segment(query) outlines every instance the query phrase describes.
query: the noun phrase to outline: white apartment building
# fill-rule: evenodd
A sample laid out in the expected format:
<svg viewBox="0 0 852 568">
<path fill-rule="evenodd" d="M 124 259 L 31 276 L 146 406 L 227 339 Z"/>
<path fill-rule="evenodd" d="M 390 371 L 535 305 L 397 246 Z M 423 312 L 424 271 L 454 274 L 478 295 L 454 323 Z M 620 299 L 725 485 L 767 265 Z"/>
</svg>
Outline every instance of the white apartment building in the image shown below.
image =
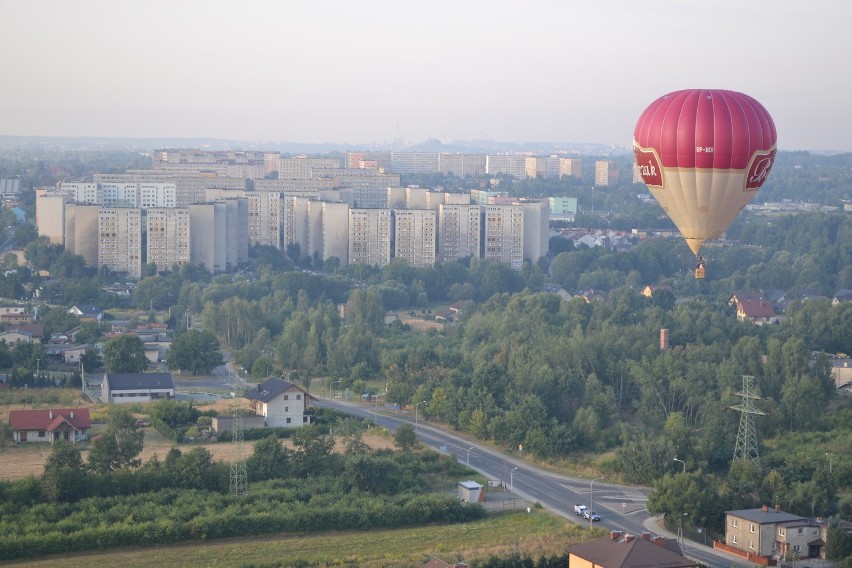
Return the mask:
<svg viewBox="0 0 852 568">
<path fill-rule="evenodd" d="M 521 203 L 524 213 L 523 229 L 524 227 L 523 250 L 524 258 L 533 263 L 537 262 L 542 256 L 546 256 L 549 249 L 549 216 L 550 212 L 549 201 L 545 200 L 538 201 L 525 201 Z"/>
<path fill-rule="evenodd" d="M 391 171 L 398 174 L 423 173 L 437 173 L 439 170 L 438 161 L 439 163 L 438 154 L 433 152 L 391 152 Z"/>
<path fill-rule="evenodd" d="M 364 264 L 382 267 L 389 263 L 391 255 L 391 211 L 387 209 L 349 209 L 349 242 L 348 255 L 350 264 Z"/>
<path fill-rule="evenodd" d="M 190 263 L 190 214 L 188 208 L 163 207 L 147 209 L 146 221 L 147 231 L 147 263 L 154 263 L 159 271 L 171 270 L 174 265 Z"/>
<path fill-rule="evenodd" d="M 273 246 L 278 249 L 282 249 L 282 221 L 284 217 L 285 200 L 281 192 L 258 192 L 245 192 L 245 196 L 248 202 L 248 237 L 251 245 Z"/>
<path fill-rule="evenodd" d="M 340 169 L 342 164 L 340 160 L 335 158 L 309 158 L 305 156 L 296 156 L 298 157 L 285 158 L 281 157 L 279 162 L 278 179 L 301 179 L 306 180 L 314 178 L 313 171 L 316 169 Z"/>
<path fill-rule="evenodd" d="M 99 184 L 99 198 L 98 203 L 104 207 L 109 208 L 136 208 L 140 206 L 139 193 L 139 184 L 135 182 L 127 183 L 103 183 Z"/>
<path fill-rule="evenodd" d="M 470 257 L 479 258 L 481 245 L 481 205 L 470 204 L 468 199 L 466 204 L 450 204 L 444 203 L 439 206 L 438 228 L 438 257 L 440 261 L 445 262 Z"/>
<path fill-rule="evenodd" d="M 439 166 L 438 164 L 439 172 L 446 174 L 451 173 L 456 176 L 462 178 L 469 176 L 476 176 L 485 174 L 487 172 L 486 159 L 486 155 L 482 154 L 450 153 L 441 153 L 438 158 Z"/>
<path fill-rule="evenodd" d="M 519 269 L 523 266 L 524 254 L 524 207 L 520 205 L 485 205 L 484 210 L 484 258 L 507 264 L 514 269 Z"/>
<path fill-rule="evenodd" d="M 437 216 L 435 210 L 425 209 L 393 210 L 394 228 L 394 257 L 406 259 L 411 266 L 417 268 L 422 268 L 434 265 L 436 258 L 436 226 Z"/>
<path fill-rule="evenodd" d="M 108 208 L 100 207 L 98 214 L 98 269 L 107 268 L 112 272 L 123 273 L 132 278 L 140 278 L 142 266 L 142 210 L 137 208 Z"/>
<path fill-rule="evenodd" d="M 98 183 L 84 182 L 62 182 L 60 185 L 61 192 L 69 194 L 70 200 L 77 203 L 94 204 L 100 204 L 102 200 L 100 195 Z"/>
<path fill-rule="evenodd" d="M 176 207 L 176 184 L 173 182 L 138 182 L 139 205 L 142 209 L 155 208 L 172 208 Z"/>
<path fill-rule="evenodd" d="M 526 176 L 526 156 L 522 155 L 488 155 L 486 158 L 486 173 L 491 174 L 507 174 L 523 180 Z"/>
</svg>

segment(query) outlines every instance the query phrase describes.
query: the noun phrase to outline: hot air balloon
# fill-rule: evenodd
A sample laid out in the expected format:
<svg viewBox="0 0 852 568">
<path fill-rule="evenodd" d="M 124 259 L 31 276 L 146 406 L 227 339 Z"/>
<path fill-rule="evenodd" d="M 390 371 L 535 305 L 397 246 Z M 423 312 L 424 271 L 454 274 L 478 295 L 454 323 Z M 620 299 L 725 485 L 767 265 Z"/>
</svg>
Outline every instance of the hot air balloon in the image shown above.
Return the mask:
<svg viewBox="0 0 852 568">
<path fill-rule="evenodd" d="M 774 123 L 766 109 L 752 97 L 735 91 L 710 89 L 691 89 L 669 93 L 652 102 L 641 115 L 635 128 L 633 146 L 639 172 L 650 191 L 675 224 L 696 256 L 706 240 L 719 237 L 766 180 L 775 159 L 777 135 Z M 703 277 L 704 257 L 700 257 L 695 277 Z"/>
</svg>

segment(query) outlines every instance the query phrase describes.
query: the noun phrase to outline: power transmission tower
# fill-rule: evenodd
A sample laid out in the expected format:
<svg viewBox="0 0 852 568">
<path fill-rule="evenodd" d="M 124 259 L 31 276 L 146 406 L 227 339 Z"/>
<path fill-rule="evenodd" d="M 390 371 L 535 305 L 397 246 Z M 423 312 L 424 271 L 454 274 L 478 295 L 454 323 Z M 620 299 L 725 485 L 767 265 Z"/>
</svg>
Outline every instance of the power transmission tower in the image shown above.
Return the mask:
<svg viewBox="0 0 852 568">
<path fill-rule="evenodd" d="M 241 404 L 241 399 L 235 398 L 232 405 L 233 421 L 233 441 L 235 448 L 235 453 L 234 460 L 231 465 L 230 480 L 230 492 L 239 498 L 247 493 L 247 484 L 246 461 L 244 451 L 244 437 L 243 418 Z"/>
<path fill-rule="evenodd" d="M 757 408 L 753 402 L 761 397 L 753 394 L 754 382 L 754 376 L 742 375 L 743 383 L 742 390 L 735 395 L 742 397 L 743 401 L 740 405 L 728 407 L 741 413 L 739 427 L 733 459 L 733 463 L 744 462 L 750 462 L 759 468 L 760 462 L 754 418 L 755 415 L 765 415 L 766 413 Z"/>
</svg>

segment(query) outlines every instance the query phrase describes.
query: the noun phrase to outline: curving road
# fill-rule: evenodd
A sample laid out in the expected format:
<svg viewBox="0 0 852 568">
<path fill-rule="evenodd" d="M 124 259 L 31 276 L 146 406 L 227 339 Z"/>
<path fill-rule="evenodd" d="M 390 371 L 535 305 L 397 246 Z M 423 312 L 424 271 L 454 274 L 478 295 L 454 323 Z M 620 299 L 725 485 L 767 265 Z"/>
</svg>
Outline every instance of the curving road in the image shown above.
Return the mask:
<svg viewBox="0 0 852 568">
<path fill-rule="evenodd" d="M 535 502 L 569 520 L 585 524 L 590 522 L 574 515 L 574 504 L 592 505 L 603 519 L 593 525 L 636 535 L 649 532 L 672 538 L 677 536 L 662 531 L 645 508 L 647 497 L 644 488 L 607 483 L 605 479 L 594 481 L 552 473 L 424 422 L 421 417 L 416 424 L 417 434 L 421 442 L 441 452 L 455 455 L 460 463 L 465 463 L 489 479 L 502 484 L 514 494 L 530 502 Z M 371 420 L 378 425 L 394 430 L 402 423 L 415 423 L 415 417 L 408 414 L 387 413 L 384 409 L 338 399 L 323 398 L 314 402 L 314 406 L 330 408 Z M 684 555 L 713 568 L 726 568 L 730 567 L 749 568 L 751 564 L 697 543 L 684 540 Z"/>
</svg>

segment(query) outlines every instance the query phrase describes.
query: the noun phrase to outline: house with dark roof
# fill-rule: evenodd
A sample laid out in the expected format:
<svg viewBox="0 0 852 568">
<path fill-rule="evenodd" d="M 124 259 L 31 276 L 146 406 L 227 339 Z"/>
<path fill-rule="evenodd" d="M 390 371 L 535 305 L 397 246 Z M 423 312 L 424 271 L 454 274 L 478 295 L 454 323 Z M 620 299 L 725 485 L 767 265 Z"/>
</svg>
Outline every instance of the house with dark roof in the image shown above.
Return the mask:
<svg viewBox="0 0 852 568">
<path fill-rule="evenodd" d="M 714 547 L 744 558 L 753 563 L 764 565 L 775 565 L 774 557 L 781 555 L 784 547 L 779 540 L 779 531 L 786 533 L 786 525 L 798 526 L 805 518 L 781 511 L 780 506 L 770 507 L 764 506 L 760 508 L 730 511 L 726 511 L 725 543 L 714 543 Z"/>
<path fill-rule="evenodd" d="M 14 410 L 9 411 L 9 421 L 13 434 L 13 438 L 16 443 L 43 442 L 52 443 L 61 440 L 75 442 L 87 439 L 91 422 L 88 408 L 77 408 L 75 409 L 56 409 Z"/>
<path fill-rule="evenodd" d="M 659 537 L 651 537 L 650 533 L 644 533 L 641 537 L 614 531 L 609 536 L 567 547 L 569 557 L 568 564 L 572 568 L 687 568 L 699 566 L 697 562 L 683 556 L 676 541 Z"/>
<path fill-rule="evenodd" d="M 832 304 L 836 305 L 843 303 L 852 302 L 852 290 L 843 288 L 839 289 L 832 299 Z"/>
<path fill-rule="evenodd" d="M 86 304 L 79 304 L 71 307 L 68 312 L 78 317 L 80 321 L 100 321 L 103 316 L 103 311 L 98 306 Z"/>
<path fill-rule="evenodd" d="M 281 378 L 273 377 L 245 392 L 243 397 L 249 400 L 249 407 L 256 416 L 263 416 L 266 427 L 297 427 L 309 424 L 311 417 L 308 411 L 310 402 L 315 398 L 298 386 Z"/>
<path fill-rule="evenodd" d="M 145 402 L 167 399 L 173 399 L 175 395 L 175 389 L 171 373 L 106 373 L 101 384 L 101 399 L 105 402 L 122 403 Z"/>
</svg>

